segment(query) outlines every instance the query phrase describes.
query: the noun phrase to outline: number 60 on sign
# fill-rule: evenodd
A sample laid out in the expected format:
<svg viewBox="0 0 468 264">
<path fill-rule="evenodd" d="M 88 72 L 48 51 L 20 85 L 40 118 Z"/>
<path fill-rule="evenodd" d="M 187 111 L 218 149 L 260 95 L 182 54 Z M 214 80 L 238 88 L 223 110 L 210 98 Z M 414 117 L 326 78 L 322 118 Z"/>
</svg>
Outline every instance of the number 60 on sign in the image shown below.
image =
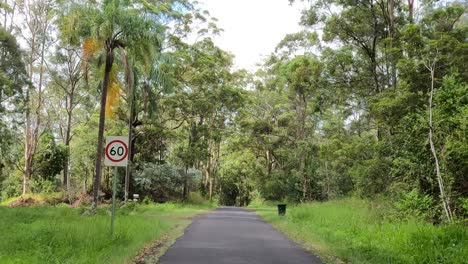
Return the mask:
<svg viewBox="0 0 468 264">
<path fill-rule="evenodd" d="M 121 136 L 110 136 L 106 138 L 105 161 L 105 166 L 127 166 L 128 160 L 128 138 Z"/>
</svg>

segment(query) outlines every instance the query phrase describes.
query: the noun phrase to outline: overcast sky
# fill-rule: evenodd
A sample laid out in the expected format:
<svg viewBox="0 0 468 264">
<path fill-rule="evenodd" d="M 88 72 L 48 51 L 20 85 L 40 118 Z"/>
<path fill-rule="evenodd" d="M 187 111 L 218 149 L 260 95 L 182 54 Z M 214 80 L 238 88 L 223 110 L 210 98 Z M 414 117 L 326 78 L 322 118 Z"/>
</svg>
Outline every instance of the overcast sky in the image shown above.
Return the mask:
<svg viewBox="0 0 468 264">
<path fill-rule="evenodd" d="M 219 37 L 215 37 L 215 43 L 221 48 L 234 54 L 235 56 L 235 65 L 239 68 L 244 68 L 250 70 L 256 70 L 255 64 L 261 62 L 264 57 L 270 54 L 286 34 L 300 31 L 299 21 L 300 17 L 300 13 L 304 6 L 300 1 L 291 6 L 288 0 L 200 0 L 200 6 L 209 11 L 211 16 L 219 19 L 218 26 L 224 30 Z"/>
</svg>

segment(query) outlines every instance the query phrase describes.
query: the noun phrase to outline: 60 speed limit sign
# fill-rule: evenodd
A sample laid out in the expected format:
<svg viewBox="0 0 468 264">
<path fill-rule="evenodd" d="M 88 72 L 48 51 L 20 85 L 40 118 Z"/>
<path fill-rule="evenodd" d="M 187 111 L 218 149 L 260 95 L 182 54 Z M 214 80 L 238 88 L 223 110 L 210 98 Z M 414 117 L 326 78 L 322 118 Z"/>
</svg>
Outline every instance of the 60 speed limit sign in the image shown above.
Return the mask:
<svg viewBox="0 0 468 264">
<path fill-rule="evenodd" d="M 105 162 L 104 162 L 106 166 L 127 166 L 128 160 L 128 137 L 118 136 L 110 136 L 106 138 L 105 158 Z"/>
</svg>

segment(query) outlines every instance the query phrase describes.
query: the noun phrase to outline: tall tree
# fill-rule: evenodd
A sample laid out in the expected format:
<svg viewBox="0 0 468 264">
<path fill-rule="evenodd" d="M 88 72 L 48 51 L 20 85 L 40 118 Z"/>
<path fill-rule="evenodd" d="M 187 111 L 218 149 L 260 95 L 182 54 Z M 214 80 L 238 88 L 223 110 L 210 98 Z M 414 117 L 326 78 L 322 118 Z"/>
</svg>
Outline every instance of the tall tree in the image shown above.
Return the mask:
<svg viewBox="0 0 468 264">
<path fill-rule="evenodd" d="M 72 129 L 74 122 L 74 111 L 81 103 L 82 105 L 87 96 L 80 88 L 85 87 L 81 83 L 83 76 L 81 69 L 81 48 L 68 45 L 61 43 L 61 44 L 52 60 L 54 66 L 52 69 L 49 65 L 49 70 L 52 82 L 51 87 L 55 87 L 59 89 L 51 89 L 51 92 L 58 97 L 58 103 L 62 106 L 65 111 L 65 116 L 63 119 L 59 112 L 57 119 L 59 117 L 58 128 L 59 133 L 64 145 L 69 148 L 73 136 Z M 69 169 L 70 159 L 68 155 L 63 164 L 63 172 L 62 186 L 66 189 L 70 188 Z"/>
<path fill-rule="evenodd" d="M 29 78 L 33 84 L 26 91 L 25 99 L 26 103 L 25 116 L 25 148 L 24 155 L 23 194 L 27 193 L 28 181 L 32 176 L 34 156 L 37 150 L 41 126 L 41 117 L 43 109 L 43 94 L 46 70 L 45 68 L 47 47 L 50 45 L 51 41 L 49 33 L 51 32 L 54 13 L 54 1 L 50 0 L 42 0 L 38 1 L 20 1 L 18 5 L 18 10 L 20 14 L 24 19 L 21 25 L 25 31 L 24 37 L 28 48 L 28 54 L 26 58 Z"/>
<path fill-rule="evenodd" d="M 173 55 L 178 62 L 174 70 L 177 74 L 177 80 L 180 86 L 177 92 L 166 101 L 167 105 L 176 110 L 172 114 L 175 120 L 181 119 L 181 124 L 186 131 L 183 136 L 185 138 L 179 146 L 177 155 L 187 170 L 193 167 L 200 169 L 205 166 L 204 182 L 208 190 L 210 180 L 213 191 L 213 170 L 216 160 L 218 145 L 221 141 L 221 132 L 228 117 L 241 103 L 241 95 L 235 84 L 237 80 L 231 71 L 232 61 L 232 56 L 214 45 L 213 41 L 208 37 Z M 184 195 L 188 194 L 186 185 Z"/>
<path fill-rule="evenodd" d="M 69 15 L 75 19 L 70 19 L 67 28 L 73 29 L 75 25 L 79 34 L 77 37 L 84 39 L 83 48 L 83 52 L 85 63 L 85 71 L 88 63 L 97 55 L 101 55 L 103 59 L 104 69 L 101 86 L 100 114 L 95 169 L 95 175 L 93 188 L 94 198 L 93 208 L 97 207 L 99 200 L 99 190 L 101 179 L 101 168 L 105 119 L 106 115 L 106 107 L 109 114 L 112 110 L 107 99 L 109 91 L 119 94 L 118 87 L 118 80 L 113 69 L 114 63 L 116 59 L 116 50 L 120 51 L 120 58 L 124 67 L 126 84 L 132 85 L 130 70 L 129 60 L 127 56 L 128 51 L 141 54 L 146 51 L 151 51 L 153 46 L 159 42 L 159 38 L 160 25 L 154 20 L 149 17 L 141 16 L 140 9 L 136 8 L 133 2 L 117 0 L 108 0 L 101 3 L 89 3 L 82 5 L 78 5 L 73 9 Z M 110 85 L 113 89 L 108 89 Z"/>
<path fill-rule="evenodd" d="M 294 131 L 291 135 L 295 140 L 294 146 L 296 150 L 297 159 L 298 175 L 302 180 L 302 201 L 311 200 L 310 183 L 311 176 L 309 169 L 311 163 L 307 161 L 307 157 L 310 153 L 311 143 L 310 139 L 313 135 L 314 125 L 311 121 L 315 119 L 313 116 L 319 108 L 319 103 L 321 96 L 321 90 L 323 85 L 322 71 L 323 67 L 317 59 L 311 56 L 298 56 L 289 60 L 276 62 L 277 66 L 272 68 L 276 79 L 275 83 L 273 87 L 278 91 L 284 90 L 288 97 L 295 120 L 291 125 Z"/>
</svg>

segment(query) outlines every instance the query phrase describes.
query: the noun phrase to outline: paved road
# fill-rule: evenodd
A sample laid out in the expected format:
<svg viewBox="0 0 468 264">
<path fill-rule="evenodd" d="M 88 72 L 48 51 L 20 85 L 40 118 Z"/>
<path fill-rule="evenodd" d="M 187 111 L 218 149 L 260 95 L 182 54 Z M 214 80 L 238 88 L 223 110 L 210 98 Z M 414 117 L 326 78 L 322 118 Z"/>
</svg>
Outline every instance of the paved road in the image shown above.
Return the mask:
<svg viewBox="0 0 468 264">
<path fill-rule="evenodd" d="M 207 214 L 196 218 L 188 228 L 183 236 L 177 240 L 175 244 L 171 246 L 164 256 L 160 258 L 159 264 L 238 264 L 247 263 L 251 264 L 260 263 L 271 264 L 275 263 L 282 264 L 291 263 L 306 264 L 323 264 L 318 258 L 291 241 L 257 216 L 255 213 L 238 208 L 223 207 Z"/>
</svg>

